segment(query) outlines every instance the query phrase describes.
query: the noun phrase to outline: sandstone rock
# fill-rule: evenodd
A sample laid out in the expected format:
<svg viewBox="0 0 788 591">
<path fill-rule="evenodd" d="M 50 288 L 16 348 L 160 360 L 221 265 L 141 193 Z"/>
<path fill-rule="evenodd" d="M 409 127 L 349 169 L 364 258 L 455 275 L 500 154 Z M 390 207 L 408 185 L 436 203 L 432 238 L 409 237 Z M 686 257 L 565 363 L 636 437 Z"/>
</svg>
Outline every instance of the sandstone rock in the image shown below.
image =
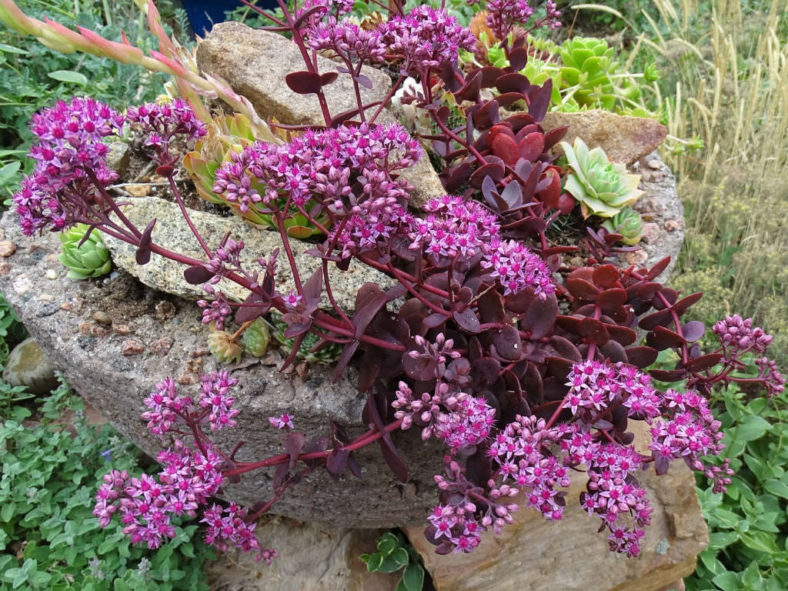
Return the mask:
<svg viewBox="0 0 788 591">
<path fill-rule="evenodd" d="M 652 524 L 647 528 L 640 556 L 634 560 L 609 552 L 605 533 L 597 533 L 599 521 L 582 510 L 577 500 L 587 481 L 580 473 L 574 473 L 563 518 L 555 522 L 547 521 L 535 510 L 522 508 L 515 516 L 515 523 L 504 528 L 501 535 L 483 534 L 481 545 L 471 554 L 437 555 L 423 534 L 423 527 L 411 527 L 406 530 L 411 542 L 419 551 L 438 591 L 473 591 L 484 589 L 499 591 L 540 591 L 544 589 L 559 589 L 570 591 L 656 591 L 694 571 L 697 555 L 708 545 L 708 531 L 696 497 L 694 476 L 682 462 L 674 462 L 666 476 L 655 476 L 653 469 L 638 475 L 638 479 L 646 489 L 653 506 Z M 630 430 L 636 433 L 636 441 L 648 442 L 648 432 L 643 423 L 630 422 Z M 647 445 L 640 445 L 640 451 L 645 451 Z"/>
<path fill-rule="evenodd" d="M 666 136 L 667 131 L 665 127 L 652 119 L 618 115 L 602 110 L 591 110 L 573 113 L 547 112 L 542 125 L 546 131 L 565 125 L 570 125 L 564 140 L 571 144 L 579 136 L 590 148 L 601 146 L 609 158 L 613 161 L 631 164 L 655 150 L 662 142 Z"/>
<path fill-rule="evenodd" d="M 303 69 L 303 59 L 296 45 L 282 36 L 275 33 L 252 29 L 238 22 L 218 23 L 197 48 L 197 64 L 203 72 L 220 76 L 238 93 L 249 99 L 259 114 L 266 118 L 276 118 L 280 123 L 325 125 L 325 120 L 316 96 L 296 94 L 285 84 L 285 77 L 291 72 Z M 411 202 L 414 207 L 419 207 L 432 197 L 443 196 L 445 192 L 438 176 L 425 154 L 414 167 L 400 174 L 414 186 Z M 340 74 L 336 81 L 324 88 L 327 103 L 333 116 L 357 108 L 352 82 L 348 75 Z M 361 97 L 365 104 L 382 100 L 391 86 L 391 79 L 382 71 L 365 65 L 361 72 L 373 82 L 371 90 L 361 86 Z M 319 55 L 318 67 L 321 74 L 337 71 L 337 63 Z M 382 123 L 392 123 L 396 119 L 388 112 L 383 112 L 377 120 Z"/>
<path fill-rule="evenodd" d="M 207 566 L 207 579 L 213 591 L 374 591 L 395 591 L 401 573 L 368 573 L 365 565 L 359 558 L 360 554 L 374 552 L 378 531 L 341 529 L 333 530 L 278 517 L 260 522 L 255 531 L 261 547 L 275 547 L 279 556 L 269 565 L 254 562 L 253 555 L 241 555 L 232 561 L 225 557 Z"/>
<path fill-rule="evenodd" d="M 157 222 L 152 234 L 154 242 L 175 252 L 200 259 L 205 257 L 176 204 L 156 198 L 132 199 L 123 211 L 137 227 L 144 228 L 154 217 Z M 105 243 L 111 252 L 114 264 L 137 277 L 145 284 L 164 292 L 194 300 L 207 297 L 201 286 L 188 284 L 183 277 L 184 266 L 154 254 L 147 265 L 139 266 L 135 259 L 135 249 L 127 243 L 105 236 Z M 245 247 L 241 259 L 248 270 L 260 269 L 256 262 L 259 257 L 266 257 L 276 248 L 282 249 L 279 233 L 259 229 L 243 223 L 237 217 L 225 218 L 204 212 L 190 211 L 190 217 L 209 246 L 217 247 L 226 233 L 230 232 L 233 239 L 244 241 Z M 338 304 L 348 311 L 354 308 L 356 294 L 363 284 L 369 282 L 375 283 L 385 289 L 394 285 L 393 281 L 385 275 L 354 262 L 345 273 L 330 264 L 329 271 L 333 292 Z M 314 245 L 293 239 L 291 245 L 302 280 L 306 281 L 321 265 L 320 259 L 306 252 Z M 293 277 L 283 252 L 278 259 L 276 288 L 285 295 L 295 288 Z M 234 283 L 223 280 L 217 285 L 233 300 L 244 301 L 249 291 Z"/>
<path fill-rule="evenodd" d="M 59 383 L 55 373 L 55 367 L 33 338 L 28 338 L 17 345 L 10 353 L 3 371 L 3 379 L 12 386 L 23 386 L 30 392 L 37 395 L 44 395 L 57 387 Z"/>
<path fill-rule="evenodd" d="M 0 256 L 5 258 L 9 257 L 15 253 L 17 246 L 13 242 L 6 240 L 2 240 L 0 243 Z"/>
<path fill-rule="evenodd" d="M 46 255 L 60 251 L 57 234 L 23 237 L 14 212 L 4 212 L 0 226 L 20 247 L 10 259 L 9 274 L 0 276 L 0 291 L 56 367 L 61 369 L 69 383 L 123 434 L 153 457 L 168 443 L 148 433 L 139 415 L 144 409 L 143 401 L 156 382 L 168 376 L 176 379 L 185 395 L 197 396 L 200 373 L 223 367 L 239 380 L 235 397 L 240 412 L 238 428 L 213 433 L 219 446 L 228 451 L 240 440 L 246 441 L 237 456 L 240 461 L 258 460 L 281 452 L 281 432 L 268 426 L 268 417 L 288 412 L 308 439 L 330 435 L 330 420 L 346 426 L 351 437 L 367 430 L 361 419 L 365 396 L 356 390 L 357 373 L 351 369 L 338 383 L 331 380 L 333 368 L 323 365 L 310 366 L 305 377 L 280 373 L 281 356 L 270 366 L 261 360 L 244 358 L 238 366 L 219 366 L 206 349 L 207 330 L 201 323 L 201 310 L 192 302 L 178 300 L 172 319 L 157 318 L 156 304 L 162 300 L 161 294 L 149 289 L 122 270 L 107 279 L 78 282 L 64 281 L 54 293 L 54 302 L 40 302 L 36 296 L 52 283 L 45 278 L 46 271 L 60 264 Z M 273 513 L 305 521 L 323 522 L 334 527 L 380 528 L 421 522 L 435 503 L 434 474 L 440 472 L 443 446 L 436 444 L 426 447 L 414 430 L 392 435 L 408 464 L 411 476 L 406 486 L 396 480 L 383 462 L 377 445 L 366 447 L 356 455 L 363 471 L 361 480 L 349 475 L 336 482 L 324 471 L 314 471 L 273 506 Z M 226 487 L 226 498 L 247 505 L 271 498 L 273 469 L 244 475 L 241 483 Z M 100 309 L 112 313 L 113 332 L 96 325 L 92 317 Z M 123 344 L 132 337 L 149 346 L 136 355 L 123 356 Z M 174 343 L 166 355 L 156 355 L 149 345 L 167 337 Z M 95 327 L 80 335 L 80 324 Z"/>
<path fill-rule="evenodd" d="M 285 82 L 287 74 L 305 69 L 303 59 L 296 45 L 280 34 L 253 29 L 239 22 L 217 23 L 208 35 L 198 44 L 196 58 L 201 71 L 221 77 L 238 93 L 249 99 L 259 114 L 267 118 L 275 118 L 282 123 L 326 125 L 317 97 L 312 94 L 306 95 L 294 93 Z M 333 83 L 324 87 L 324 93 L 333 115 L 357 108 L 351 77 L 341 74 Z M 365 66 L 361 72 L 372 81 L 372 89 L 361 87 L 361 98 L 365 104 L 380 100 L 390 88 L 391 80 L 383 71 Z M 321 74 L 336 72 L 339 64 L 318 56 L 318 69 Z"/>
</svg>

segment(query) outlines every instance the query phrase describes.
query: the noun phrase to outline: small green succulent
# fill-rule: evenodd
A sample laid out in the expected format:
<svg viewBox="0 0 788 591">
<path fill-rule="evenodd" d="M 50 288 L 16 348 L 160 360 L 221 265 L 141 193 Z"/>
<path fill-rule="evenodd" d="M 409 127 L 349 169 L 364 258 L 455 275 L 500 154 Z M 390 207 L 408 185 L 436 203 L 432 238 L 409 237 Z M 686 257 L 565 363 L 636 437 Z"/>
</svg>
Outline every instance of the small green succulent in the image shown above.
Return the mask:
<svg viewBox="0 0 788 591">
<path fill-rule="evenodd" d="M 268 323 L 259 317 L 243 331 L 242 341 L 245 351 L 251 355 L 257 357 L 262 357 L 268 350 L 270 343 L 270 332 Z"/>
<path fill-rule="evenodd" d="M 587 146 L 580 138 L 576 138 L 573 146 L 564 141 L 561 144 L 571 169 L 564 188 L 581 204 L 583 216 L 595 215 L 605 218 L 616 216 L 624 207 L 633 205 L 644 192 L 637 189 L 640 179 L 639 175 L 629 174 L 623 164 L 610 162 L 605 153 L 599 146 L 590 151 Z"/>
<path fill-rule="evenodd" d="M 68 277 L 72 279 L 81 280 L 98 277 L 109 273 L 112 265 L 109 251 L 104 244 L 99 232 L 94 229 L 87 238 L 85 237 L 90 227 L 84 224 L 78 224 L 60 234 L 61 246 L 60 262 L 68 269 Z"/>
<path fill-rule="evenodd" d="M 621 242 L 627 245 L 632 245 L 636 244 L 640 241 L 642 232 L 642 221 L 639 213 L 630 207 L 624 207 L 621 211 L 611 218 L 608 218 L 601 226 L 609 231 L 623 235 Z"/>
<path fill-rule="evenodd" d="M 296 355 L 299 359 L 303 360 L 310 364 L 319 363 L 330 364 L 337 360 L 342 353 L 342 348 L 339 344 L 333 343 L 327 345 L 315 352 L 309 351 L 319 342 L 320 338 L 315 334 L 310 332 L 305 337 L 300 346 Z M 273 336 L 283 347 L 289 355 L 294 343 L 294 339 L 285 337 L 285 332 L 287 325 L 278 314 L 272 314 L 272 321 L 274 328 Z"/>
</svg>

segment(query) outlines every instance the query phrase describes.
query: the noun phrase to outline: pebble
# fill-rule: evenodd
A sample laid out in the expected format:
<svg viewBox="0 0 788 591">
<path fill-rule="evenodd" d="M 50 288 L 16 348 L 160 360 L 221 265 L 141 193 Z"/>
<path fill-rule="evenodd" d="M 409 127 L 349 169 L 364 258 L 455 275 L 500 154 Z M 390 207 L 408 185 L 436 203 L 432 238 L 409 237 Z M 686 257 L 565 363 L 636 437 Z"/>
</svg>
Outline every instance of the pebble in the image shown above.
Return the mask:
<svg viewBox="0 0 788 591">
<path fill-rule="evenodd" d="M 144 343 L 139 339 L 135 338 L 131 338 L 126 340 L 122 342 L 121 347 L 121 351 L 124 356 L 129 356 L 141 354 L 145 348 Z"/>
<path fill-rule="evenodd" d="M 647 162 L 647 165 L 650 169 L 655 170 L 659 170 L 661 167 L 660 161 L 656 159 L 652 159 Z"/>
<path fill-rule="evenodd" d="M 5 262 L 0 262 L 0 275 L 4 276 L 8 275 L 11 269 L 11 265 L 9 263 Z"/>
<path fill-rule="evenodd" d="M 131 329 L 128 325 L 124 324 L 114 324 L 113 329 L 116 334 L 123 336 L 127 335 L 131 333 Z"/>
<path fill-rule="evenodd" d="M 668 220 L 664 226 L 666 231 L 670 232 L 674 232 L 680 230 L 684 228 L 685 224 L 683 220 Z"/>
<path fill-rule="evenodd" d="M 93 318 L 97 323 L 109 326 L 113 323 L 110 317 L 106 312 L 102 311 L 98 311 L 93 314 Z"/>
<path fill-rule="evenodd" d="M 8 257 L 12 255 L 16 252 L 17 247 L 13 242 L 6 240 L 2 240 L 0 243 L 0 257 Z"/>
<path fill-rule="evenodd" d="M 45 274 L 45 278 L 52 280 L 57 279 L 58 275 L 57 271 L 53 269 L 48 269 Z"/>
<path fill-rule="evenodd" d="M 160 355 L 166 355 L 174 344 L 174 340 L 170 337 L 164 337 L 154 341 L 149 345 L 149 349 L 153 354 Z"/>
<path fill-rule="evenodd" d="M 15 292 L 19 295 L 23 295 L 33 289 L 33 284 L 30 278 L 25 275 L 20 275 L 13 283 L 13 288 Z"/>
<path fill-rule="evenodd" d="M 149 185 L 141 184 L 128 184 L 123 187 L 128 193 L 134 197 L 144 197 L 150 195 L 151 188 Z"/>
<path fill-rule="evenodd" d="M 38 301 L 46 302 L 50 302 L 54 300 L 54 296 L 50 294 L 41 294 L 37 297 Z"/>
<path fill-rule="evenodd" d="M 175 306 L 169 301 L 165 300 L 161 300 L 155 304 L 155 316 L 157 320 L 162 321 L 166 321 L 171 319 L 175 316 L 176 310 Z"/>
</svg>

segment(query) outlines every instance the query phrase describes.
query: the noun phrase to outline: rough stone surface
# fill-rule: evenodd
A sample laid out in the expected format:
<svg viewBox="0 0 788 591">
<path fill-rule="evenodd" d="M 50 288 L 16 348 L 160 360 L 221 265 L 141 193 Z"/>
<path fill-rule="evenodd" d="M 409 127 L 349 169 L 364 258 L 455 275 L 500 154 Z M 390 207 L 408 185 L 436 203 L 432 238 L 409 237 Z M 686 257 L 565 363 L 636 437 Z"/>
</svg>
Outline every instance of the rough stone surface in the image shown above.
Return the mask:
<svg viewBox="0 0 788 591">
<path fill-rule="evenodd" d="M 28 338 L 17 345 L 9 355 L 3 373 L 3 379 L 12 386 L 25 386 L 29 392 L 38 395 L 46 394 L 59 384 L 55 372 L 55 367 L 33 338 Z"/>
<path fill-rule="evenodd" d="M 401 574 L 368 573 L 365 565 L 358 557 L 363 553 L 375 552 L 378 530 L 328 529 L 279 517 L 260 521 L 255 531 L 261 547 L 274 547 L 280 555 L 269 565 L 254 562 L 252 555 L 241 555 L 236 559 L 223 558 L 208 565 L 206 575 L 212 591 L 362 591 L 394 591 Z"/>
<path fill-rule="evenodd" d="M 195 303 L 170 297 L 175 310 L 170 319 L 157 319 L 157 304 L 168 297 L 146 287 L 122 270 L 105 279 L 76 282 L 64 279 L 54 281 L 46 279 L 46 270 L 58 269 L 59 240 L 54 233 L 32 238 L 22 236 L 15 213 L 5 212 L 0 226 L 19 247 L 0 273 L 0 291 L 56 367 L 62 370 L 70 384 L 119 430 L 152 456 L 166 444 L 148 434 L 140 415 L 146 395 L 158 380 L 170 375 L 193 397 L 197 393 L 200 373 L 218 368 L 206 349 L 207 329 L 200 323 L 201 313 Z M 380 458 L 378 446 L 366 447 L 356 456 L 364 471 L 361 480 L 350 476 L 336 483 L 322 470 L 309 475 L 275 504 L 272 512 L 305 521 L 325 522 L 336 527 L 387 527 L 422 521 L 436 499 L 432 476 L 441 469 L 442 446 L 425 449 L 417 432 L 394 433 L 394 438 L 410 467 L 410 481 L 404 485 L 395 480 Z M 268 426 L 268 417 L 287 412 L 294 415 L 295 424 L 309 438 L 328 435 L 330 419 L 348 427 L 351 436 L 367 430 L 360 420 L 364 399 L 354 387 L 356 376 L 351 370 L 338 384 L 330 381 L 331 367 L 311 366 L 305 378 L 279 372 L 282 356 L 276 350 L 264 360 L 244 358 L 238 365 L 226 366 L 239 381 L 236 400 L 240 409 L 239 428 L 217 432 L 218 443 L 229 451 L 240 438 L 247 442 L 236 457 L 245 462 L 281 453 L 281 432 Z M 273 470 L 245 475 L 241 483 L 227 488 L 227 497 L 247 505 L 271 496 Z M 146 348 L 138 354 L 124 357 L 121 347 L 130 338 L 138 339 Z M 167 337 L 174 342 L 166 356 L 150 351 L 152 344 Z M 109 314 L 113 329 L 109 330 L 92 320 L 95 312 L 102 310 Z"/>
<path fill-rule="evenodd" d="M 587 481 L 581 473 L 574 473 L 563 518 L 557 522 L 547 521 L 533 509 L 521 509 L 516 515 L 514 524 L 505 528 L 499 537 L 485 532 L 480 546 L 471 554 L 437 555 L 423 534 L 423 527 L 410 527 L 406 530 L 411 542 L 421 554 L 438 591 L 476 591 L 482 589 L 500 591 L 541 591 L 545 589 L 559 589 L 570 591 L 657 591 L 694 571 L 697 555 L 708 545 L 708 532 L 696 498 L 694 476 L 682 462 L 674 462 L 666 476 L 656 476 L 652 470 L 637 476 L 648 492 L 654 509 L 651 526 L 647 527 L 640 557 L 631 559 L 609 552 L 605 533 L 597 533 L 599 521 L 581 509 L 578 499 Z M 648 434 L 644 423 L 630 423 L 643 452 L 647 449 Z"/>
<path fill-rule="evenodd" d="M 548 112 L 541 125 L 547 130 L 569 124 L 569 129 L 564 140 L 571 144 L 579 136 L 589 147 L 601 146 L 612 161 L 632 164 L 653 151 L 660 145 L 666 136 L 667 131 L 665 127 L 652 119 L 618 115 L 602 110 L 591 110 L 572 113 Z"/>
<path fill-rule="evenodd" d="M 234 217 L 225 218 L 212 214 L 192 210 L 189 215 L 208 245 L 217 247 L 226 233 L 230 232 L 233 239 L 243 241 L 245 246 L 241 259 L 247 269 L 260 269 L 256 262 L 259 257 L 266 257 L 276 248 L 280 249 L 277 269 L 276 286 L 281 293 L 286 294 L 295 289 L 292 273 L 281 247 L 281 238 L 277 232 L 265 231 L 243 223 Z M 148 197 L 128 201 L 123 213 L 138 227 L 145 228 L 152 218 L 157 220 L 152 236 L 154 243 L 178 253 L 204 260 L 205 256 L 176 204 L 158 198 Z M 200 286 L 187 283 L 183 276 L 184 266 L 154 254 L 147 265 L 139 266 L 135 259 L 135 248 L 124 242 L 105 236 L 105 243 L 110 250 L 114 264 L 137 277 L 146 285 L 171 294 L 196 300 L 207 296 Z M 333 265 L 328 266 L 332 289 L 338 304 L 346 310 L 353 310 L 357 291 L 367 282 L 377 283 L 384 289 L 393 286 L 393 281 L 383 274 L 354 262 L 346 272 L 340 271 Z M 302 280 L 306 281 L 321 264 L 320 259 L 306 252 L 315 245 L 294 239 L 290 242 Z M 232 282 L 223 279 L 218 285 L 231 300 L 244 301 L 249 291 Z M 157 311 L 158 319 L 167 320 L 165 311 L 160 307 Z M 323 303 L 328 306 L 327 298 Z"/>
<path fill-rule="evenodd" d="M 280 35 L 250 28 L 238 22 L 218 23 L 197 47 L 197 64 L 202 71 L 220 76 L 238 93 L 249 99 L 259 114 L 266 118 L 274 118 L 284 124 L 301 124 L 324 125 L 325 121 L 316 95 L 303 95 L 295 93 L 286 85 L 285 78 L 289 73 L 303 69 L 303 59 L 296 45 Z M 420 208 L 428 199 L 446 194 L 426 154 L 412 168 L 401 172 L 402 177 L 414 186 L 410 204 Z M 336 81 L 323 88 L 331 114 L 335 115 L 357 108 L 352 82 L 348 75 L 340 74 Z M 391 80 L 385 72 L 364 65 L 361 72 L 372 81 L 372 89 L 361 87 L 361 96 L 364 104 L 382 100 L 391 86 Z M 337 71 L 337 62 L 318 56 L 318 67 L 321 74 Z M 383 112 L 378 120 L 383 124 L 396 121 L 390 113 Z"/>
<path fill-rule="evenodd" d="M 625 264 L 652 266 L 665 256 L 671 256 L 671 262 L 664 272 L 656 280 L 666 282 L 675 265 L 685 237 L 683 206 L 677 193 L 675 177 L 670 169 L 654 151 L 640 159 L 631 169 L 642 177 L 639 188 L 645 192 L 635 205 L 634 209 L 640 213 L 644 228 L 644 238 L 639 245 L 640 251 L 625 254 L 620 257 Z"/>
<path fill-rule="evenodd" d="M 208 35 L 197 46 L 197 62 L 201 71 L 220 76 L 238 93 L 249 99 L 259 114 L 267 118 L 275 118 L 281 123 L 325 125 L 325 121 L 318 100 L 314 94 L 296 94 L 285 84 L 287 74 L 305 69 L 303 58 L 296 45 L 281 35 L 275 33 L 253 29 L 239 22 L 217 23 Z M 333 82 L 323 88 L 331 113 L 335 115 L 357 107 L 351 77 L 342 74 Z M 361 86 L 361 97 L 364 104 L 379 100 L 386 94 L 392 83 L 386 72 L 365 66 L 361 72 L 371 80 L 373 86 L 370 90 Z M 337 72 L 337 63 L 322 57 L 318 57 L 318 67 L 321 74 Z"/>
</svg>

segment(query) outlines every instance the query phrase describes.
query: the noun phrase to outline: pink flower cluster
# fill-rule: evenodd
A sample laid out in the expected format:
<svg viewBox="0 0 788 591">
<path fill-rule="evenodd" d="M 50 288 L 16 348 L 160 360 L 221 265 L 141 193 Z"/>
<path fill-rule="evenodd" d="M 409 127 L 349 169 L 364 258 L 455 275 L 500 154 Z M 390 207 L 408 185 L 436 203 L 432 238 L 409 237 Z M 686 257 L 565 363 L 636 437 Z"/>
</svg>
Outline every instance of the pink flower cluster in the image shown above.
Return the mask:
<svg viewBox="0 0 788 591">
<path fill-rule="evenodd" d="M 499 466 L 496 476 L 506 487 L 503 491 L 500 485 L 492 488 L 492 496 L 511 495 L 511 488 L 504 483 L 511 481 L 515 486 L 527 489 L 526 497 L 528 506 L 534 507 L 548 519 L 557 520 L 562 517 L 565 493 L 557 490 L 556 487 L 568 488 L 570 481 L 568 469 L 552 454 L 551 448 L 556 447 L 563 435 L 560 429 L 554 427 L 546 428 L 546 421 L 533 416 L 527 417 L 519 416 L 495 437 L 487 453 Z"/>
<path fill-rule="evenodd" d="M 205 539 L 208 544 L 213 545 L 221 551 L 226 551 L 230 546 L 246 552 L 257 550 L 256 560 L 264 560 L 268 565 L 277 555 L 276 551 L 269 549 L 261 549 L 254 533 L 256 524 L 249 524 L 244 521 L 247 511 L 232 502 L 226 509 L 219 505 L 213 504 L 210 508 L 205 510 L 201 522 L 208 524 Z"/>
<path fill-rule="evenodd" d="M 386 48 L 383 43 L 381 34 L 378 29 L 366 30 L 347 20 L 338 21 L 334 18 L 328 18 L 308 31 L 309 45 L 312 49 L 331 52 L 349 62 L 383 62 L 386 54 Z"/>
<path fill-rule="evenodd" d="M 755 363 L 759 370 L 759 378 L 762 379 L 767 392 L 767 397 L 774 397 L 780 395 L 785 389 L 786 378 L 779 372 L 776 362 L 766 357 L 755 359 Z"/>
<path fill-rule="evenodd" d="M 422 209 L 429 214 L 423 218 L 413 217 L 410 227 L 409 236 L 412 241 L 410 248 L 415 249 L 423 248 L 426 254 L 436 259 L 443 257 L 454 259 L 469 260 L 478 254 L 484 245 L 497 237 L 500 228 L 496 216 L 485 209 L 480 203 L 460 197 L 447 195 L 429 200 Z"/>
<path fill-rule="evenodd" d="M 30 154 L 37 162 L 33 173 L 23 180 L 21 190 L 13 196 L 23 233 L 29 235 L 49 227 L 56 232 L 73 223 L 71 214 L 85 198 L 93 199 L 95 191 L 91 186 L 92 182 L 91 175 L 102 185 L 112 181 L 118 176 L 107 167 L 106 159 L 108 148 L 103 139 L 118 133 L 123 125 L 123 117 L 109 107 L 93 99 L 77 97 L 68 102 L 60 101 L 50 108 L 42 109 L 32 118 L 31 129 L 37 140 L 30 150 Z"/>
<path fill-rule="evenodd" d="M 383 41 L 388 53 L 404 60 L 404 71 L 425 73 L 431 68 L 437 68 L 444 64 L 453 64 L 457 61 L 460 48 L 471 51 L 475 48 L 475 38 L 471 32 L 457 23 L 456 19 L 443 10 L 437 10 L 427 5 L 420 5 L 404 16 L 397 15 L 381 26 Z"/>
<path fill-rule="evenodd" d="M 516 294 L 531 288 L 536 296 L 542 299 L 555 292 L 555 286 L 552 280 L 550 270 L 542 259 L 520 242 L 512 240 L 504 241 L 495 236 L 485 248 L 484 258 L 481 262 L 482 267 L 490 270 L 490 276 L 496 279 L 504 288 L 505 295 Z"/>
<path fill-rule="evenodd" d="M 718 337 L 724 347 L 740 353 L 751 350 L 762 354 L 774 338 L 758 327 L 753 327 L 753 318 L 742 319 L 737 313 L 723 319 L 714 324 L 713 331 Z"/>
<path fill-rule="evenodd" d="M 176 441 L 175 448 L 159 453 L 158 461 L 164 466 L 158 477 L 144 474 L 139 478 L 129 477 L 128 473 L 114 470 L 102 478 L 104 482 L 99 488 L 93 513 L 98 517 L 101 527 L 106 527 L 115 513 L 119 514 L 126 534 L 130 535 L 133 543 L 144 543 L 150 548 L 158 548 L 164 540 L 175 537 L 175 527 L 170 520 L 174 516 L 186 515 L 194 517 L 199 506 L 218 491 L 224 481 L 218 468 L 222 460 L 209 450 L 204 455 Z"/>
<path fill-rule="evenodd" d="M 204 124 L 198 120 L 188 103 L 180 99 L 176 99 L 169 103 L 151 103 L 135 107 L 129 107 L 126 113 L 126 120 L 131 123 L 139 124 L 146 137 L 145 145 L 154 149 L 155 158 L 158 163 L 170 165 L 174 163 L 176 158 L 169 154 L 170 141 L 177 135 L 185 135 L 186 139 L 195 140 L 205 135 L 206 131 Z"/>
<path fill-rule="evenodd" d="M 714 418 L 704 397 L 695 392 L 683 393 L 670 389 L 663 394 L 667 412 L 653 423 L 651 430 L 652 438 L 651 449 L 658 461 L 670 461 L 674 459 L 683 459 L 691 469 L 703 472 L 714 482 L 714 490 L 722 493 L 730 482 L 729 477 L 733 472 L 727 467 L 727 462 L 721 467 L 707 466 L 702 460 L 703 456 L 718 455 L 725 449 L 721 441 L 725 435 L 720 431 L 721 423 Z"/>
<path fill-rule="evenodd" d="M 178 419 L 201 421 L 207 418 L 212 430 L 216 430 L 237 425 L 234 418 L 240 412 L 232 407 L 234 400 L 229 391 L 239 382 L 223 370 L 203 375 L 201 379 L 201 392 L 197 405 L 205 411 L 198 411 L 191 397 L 178 395 L 176 383 L 170 378 L 166 378 L 157 384 L 154 390 L 145 398 L 144 403 L 150 410 L 144 412 L 141 417 L 148 421 L 148 428 L 153 434 L 162 435 L 172 431 Z"/>
<path fill-rule="evenodd" d="M 567 377 L 570 388 L 563 403 L 563 407 L 570 409 L 573 414 L 588 422 L 593 422 L 591 419 L 609 408 L 615 403 L 621 403 L 628 408 L 628 416 L 641 419 L 652 419 L 660 415 L 660 396 L 658 391 L 653 387 L 649 376 L 624 363 L 611 364 L 607 362 L 592 360 L 575 364 Z"/>
<path fill-rule="evenodd" d="M 488 0 L 487 5 L 487 24 L 498 39 L 505 39 L 511 33 L 515 26 L 525 26 L 533 16 L 534 10 L 529 4 L 527 0 Z M 534 25 L 544 24 L 551 29 L 555 29 L 561 26 L 560 18 L 562 14 L 557 8 L 556 3 L 552 0 L 547 0 L 545 7 L 545 18 Z"/>
</svg>

